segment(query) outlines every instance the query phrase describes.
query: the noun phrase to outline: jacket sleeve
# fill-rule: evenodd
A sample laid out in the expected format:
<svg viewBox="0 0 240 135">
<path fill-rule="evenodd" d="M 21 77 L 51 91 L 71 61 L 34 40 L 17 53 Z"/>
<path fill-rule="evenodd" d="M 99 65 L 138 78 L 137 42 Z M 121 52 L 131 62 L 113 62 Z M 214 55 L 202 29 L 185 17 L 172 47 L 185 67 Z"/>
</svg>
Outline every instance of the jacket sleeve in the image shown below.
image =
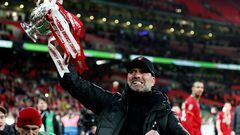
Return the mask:
<svg viewBox="0 0 240 135">
<path fill-rule="evenodd" d="M 63 88 L 64 89 L 70 93 L 71 95 L 72 96 L 79 101 L 86 107 L 91 110 L 96 114 L 99 114 L 103 109 L 109 105 L 111 105 L 114 100 L 114 98 L 119 98 L 120 94 L 118 93 L 114 94 L 106 90 L 105 90 L 98 86 L 88 81 L 83 79 L 73 68 L 72 65 L 70 67 L 69 65 L 70 73 L 65 73 L 63 77 L 64 78 L 60 78 L 60 83 Z"/>
<path fill-rule="evenodd" d="M 171 112 L 168 117 L 167 128 L 167 132 L 172 135 L 190 135 L 188 131 L 182 126 L 180 122 L 177 118 L 173 113 L 174 112 Z"/>
</svg>

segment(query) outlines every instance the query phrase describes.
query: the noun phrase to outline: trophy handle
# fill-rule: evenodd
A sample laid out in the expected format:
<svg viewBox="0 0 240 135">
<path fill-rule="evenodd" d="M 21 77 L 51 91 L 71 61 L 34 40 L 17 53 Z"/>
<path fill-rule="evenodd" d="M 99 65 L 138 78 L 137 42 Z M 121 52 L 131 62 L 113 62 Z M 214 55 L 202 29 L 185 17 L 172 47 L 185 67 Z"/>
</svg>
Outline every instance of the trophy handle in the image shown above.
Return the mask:
<svg viewBox="0 0 240 135">
<path fill-rule="evenodd" d="M 37 37 L 36 33 L 36 29 L 32 26 L 24 22 L 25 23 L 20 23 L 20 24 L 23 29 L 31 39 L 35 42 L 36 42 L 38 38 Z"/>
</svg>

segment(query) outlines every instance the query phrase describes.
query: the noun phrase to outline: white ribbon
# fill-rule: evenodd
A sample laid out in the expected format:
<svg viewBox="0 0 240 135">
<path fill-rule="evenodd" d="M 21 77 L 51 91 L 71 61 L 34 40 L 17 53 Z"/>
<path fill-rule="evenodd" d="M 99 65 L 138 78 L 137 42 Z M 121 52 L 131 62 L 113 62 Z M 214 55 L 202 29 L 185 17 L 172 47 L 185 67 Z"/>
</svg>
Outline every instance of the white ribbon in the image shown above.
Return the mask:
<svg viewBox="0 0 240 135">
<path fill-rule="evenodd" d="M 68 68 L 68 64 L 65 64 L 65 60 L 57 49 L 52 43 L 52 42 L 56 40 L 54 37 L 50 37 L 52 38 L 49 38 L 48 42 L 48 46 L 49 52 L 50 55 L 53 60 L 58 72 L 62 79 L 62 77 L 63 77 L 65 73 L 70 73 L 70 72 Z M 64 54 L 64 58 L 65 56 L 67 54 Z"/>
<path fill-rule="evenodd" d="M 64 45 L 71 55 L 74 59 L 76 58 L 77 54 L 81 55 L 80 52 L 81 54 L 80 49 L 80 47 L 70 31 L 70 29 L 68 23 L 60 12 L 56 9 L 51 9 L 51 15 L 53 19 L 55 25 L 57 29 L 57 31 L 56 31 L 60 37 L 59 38 L 63 40 Z"/>
</svg>

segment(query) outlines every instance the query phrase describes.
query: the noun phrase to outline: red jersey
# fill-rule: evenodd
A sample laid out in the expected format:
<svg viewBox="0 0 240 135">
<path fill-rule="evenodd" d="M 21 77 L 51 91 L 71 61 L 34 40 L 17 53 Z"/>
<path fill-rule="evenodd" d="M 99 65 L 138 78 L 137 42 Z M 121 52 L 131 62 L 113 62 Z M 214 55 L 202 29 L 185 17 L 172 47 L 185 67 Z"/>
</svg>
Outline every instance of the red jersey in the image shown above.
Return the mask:
<svg viewBox="0 0 240 135">
<path fill-rule="evenodd" d="M 231 133 L 231 114 L 228 114 L 221 111 L 221 112 L 218 113 L 217 121 L 218 120 L 220 120 L 220 127 L 223 134 L 224 135 L 230 135 Z"/>
<path fill-rule="evenodd" d="M 192 135 L 201 135 L 201 119 L 200 106 L 198 102 L 193 96 L 189 96 L 184 103 L 185 105 L 185 110 L 183 110 L 183 113 L 181 118 L 181 122 L 185 129 Z"/>
</svg>

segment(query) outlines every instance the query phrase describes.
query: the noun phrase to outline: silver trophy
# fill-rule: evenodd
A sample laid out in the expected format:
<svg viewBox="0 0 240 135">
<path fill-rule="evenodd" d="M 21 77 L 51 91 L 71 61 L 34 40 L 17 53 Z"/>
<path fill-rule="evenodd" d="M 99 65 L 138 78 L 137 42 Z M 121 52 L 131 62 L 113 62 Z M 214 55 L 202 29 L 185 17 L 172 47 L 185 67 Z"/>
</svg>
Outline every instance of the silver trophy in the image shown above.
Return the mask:
<svg viewBox="0 0 240 135">
<path fill-rule="evenodd" d="M 39 35 L 44 36 L 49 36 L 51 34 L 50 25 L 49 21 L 47 20 L 45 16 L 46 16 L 47 12 L 49 9 L 46 4 L 42 4 L 37 7 L 34 8 L 30 16 L 30 22 L 29 24 L 24 22 L 25 23 L 21 23 L 21 26 L 25 31 L 30 38 L 35 42 L 37 41 Z"/>
<path fill-rule="evenodd" d="M 70 58 L 77 67 L 77 71 L 80 73 L 87 69 L 83 49 L 79 40 L 79 36 L 81 38 L 84 32 L 83 23 L 77 18 L 72 14 L 65 10 L 62 6 L 62 0 L 38 0 L 36 4 L 38 7 L 34 8 L 30 16 L 30 23 L 21 23 L 22 27 L 30 38 L 35 42 L 36 42 L 39 36 L 48 36 L 48 45 L 49 53 L 54 62 L 61 77 L 63 77 L 64 73 L 68 73 L 69 71 L 68 66 Z M 62 48 L 59 51 L 59 45 Z"/>
</svg>

